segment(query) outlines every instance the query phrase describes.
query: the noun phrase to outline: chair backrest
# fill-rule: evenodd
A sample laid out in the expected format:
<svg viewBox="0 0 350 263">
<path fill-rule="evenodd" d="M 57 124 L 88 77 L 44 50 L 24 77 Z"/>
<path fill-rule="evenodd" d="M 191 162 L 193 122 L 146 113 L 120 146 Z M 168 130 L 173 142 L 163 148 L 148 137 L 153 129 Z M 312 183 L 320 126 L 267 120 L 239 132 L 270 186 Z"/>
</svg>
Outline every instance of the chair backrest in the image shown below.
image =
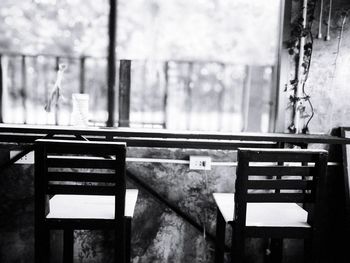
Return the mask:
<svg viewBox="0 0 350 263">
<path fill-rule="evenodd" d="M 57 140 L 41 139 L 36 141 L 35 152 L 35 188 L 36 194 L 41 195 L 69 194 L 78 195 L 111 195 L 116 197 L 115 203 L 116 219 L 118 214 L 122 214 L 124 210 L 125 192 L 125 171 L 126 143 L 81 141 L 71 140 Z"/>
<path fill-rule="evenodd" d="M 324 192 L 321 188 L 325 186 L 327 161 L 328 153 L 324 150 L 292 149 L 239 149 L 238 150 L 238 159 L 237 176 L 235 186 L 235 218 L 245 222 L 247 202 L 257 203 L 261 202 L 268 203 L 272 202 L 285 203 L 315 203 L 322 199 L 321 193 Z"/>
</svg>

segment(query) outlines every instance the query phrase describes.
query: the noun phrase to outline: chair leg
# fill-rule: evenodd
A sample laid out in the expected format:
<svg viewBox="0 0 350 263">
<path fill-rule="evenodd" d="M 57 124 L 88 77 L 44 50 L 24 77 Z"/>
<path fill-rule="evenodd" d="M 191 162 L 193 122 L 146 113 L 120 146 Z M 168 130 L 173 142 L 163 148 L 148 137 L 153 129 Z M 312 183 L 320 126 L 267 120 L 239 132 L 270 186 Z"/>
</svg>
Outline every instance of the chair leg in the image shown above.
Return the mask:
<svg viewBox="0 0 350 263">
<path fill-rule="evenodd" d="M 310 239 L 304 239 L 304 263 L 313 262 L 311 261 L 312 259 L 312 240 Z"/>
<path fill-rule="evenodd" d="M 44 254 L 45 262 L 50 262 L 50 230 L 49 228 L 45 228 L 44 232 L 43 236 L 44 234 Z"/>
<path fill-rule="evenodd" d="M 322 254 L 321 247 L 321 243 L 320 238 L 319 236 L 315 236 L 309 241 L 310 243 L 308 244 L 307 242 L 306 245 L 307 245 L 311 248 L 309 250 L 306 246 L 306 248 L 309 252 L 306 253 L 310 256 L 309 257 L 307 262 L 318 263 L 321 261 L 321 257 L 319 256 Z"/>
<path fill-rule="evenodd" d="M 125 261 L 126 263 L 130 263 L 131 259 L 131 218 L 128 218 L 126 219 L 125 228 L 126 233 L 125 238 Z"/>
<path fill-rule="evenodd" d="M 125 254 L 126 248 L 126 241 L 125 236 L 126 228 L 124 232 L 120 231 L 124 229 L 125 228 L 121 226 L 123 225 L 118 224 L 115 230 L 115 249 L 114 247 L 115 253 L 115 263 L 123 263 L 127 262 L 126 259 L 126 252 Z M 123 223 L 122 221 L 122 224 L 127 224 L 127 220 L 125 218 Z"/>
<path fill-rule="evenodd" d="M 50 232 L 48 228 L 43 224 L 40 224 L 36 223 L 35 230 L 35 236 L 34 238 L 35 242 L 34 246 L 35 252 L 35 262 L 38 263 L 47 263 L 49 262 L 49 258 L 50 252 L 49 254 L 50 248 Z"/>
<path fill-rule="evenodd" d="M 232 225 L 232 238 L 231 257 L 231 262 L 234 263 L 242 263 L 244 262 L 245 248 L 245 239 L 244 232 L 242 229 L 238 229 L 237 225 L 234 222 Z"/>
<path fill-rule="evenodd" d="M 73 263 L 73 259 L 74 253 L 73 249 L 74 247 L 74 230 L 72 229 L 64 229 L 63 244 L 63 259 L 64 263 Z"/>
<path fill-rule="evenodd" d="M 274 263 L 280 263 L 282 262 L 283 254 L 283 239 L 277 238 L 272 238 L 271 241 L 270 250 L 271 248 L 271 262 Z"/>
<path fill-rule="evenodd" d="M 219 209 L 217 209 L 216 233 L 215 250 L 215 263 L 222 263 L 224 259 L 225 241 L 225 235 L 226 223 Z"/>
</svg>

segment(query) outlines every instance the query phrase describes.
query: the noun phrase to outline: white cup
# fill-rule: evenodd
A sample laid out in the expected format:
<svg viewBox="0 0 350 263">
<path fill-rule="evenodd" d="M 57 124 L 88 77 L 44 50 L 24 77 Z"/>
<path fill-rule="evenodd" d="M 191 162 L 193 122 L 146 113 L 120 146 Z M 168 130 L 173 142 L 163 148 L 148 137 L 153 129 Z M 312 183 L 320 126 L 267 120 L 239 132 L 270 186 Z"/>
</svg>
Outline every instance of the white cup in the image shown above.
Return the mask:
<svg viewBox="0 0 350 263">
<path fill-rule="evenodd" d="M 89 116 L 89 94 L 73 93 L 72 96 L 72 112 L 71 121 L 72 125 L 79 126 L 88 126 Z"/>
</svg>

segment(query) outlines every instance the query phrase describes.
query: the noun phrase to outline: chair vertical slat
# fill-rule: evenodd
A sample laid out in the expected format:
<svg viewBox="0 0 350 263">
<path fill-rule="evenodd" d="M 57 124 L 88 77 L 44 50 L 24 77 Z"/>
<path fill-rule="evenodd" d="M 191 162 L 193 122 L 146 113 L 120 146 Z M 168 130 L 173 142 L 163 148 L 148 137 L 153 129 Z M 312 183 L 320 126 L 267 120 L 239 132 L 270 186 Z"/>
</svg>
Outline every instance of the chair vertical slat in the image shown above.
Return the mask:
<svg viewBox="0 0 350 263">
<path fill-rule="evenodd" d="M 48 262 L 46 257 L 45 259 L 45 253 L 42 253 L 42 250 L 45 246 L 45 216 L 46 218 L 45 209 L 46 204 L 45 195 L 45 180 L 44 176 L 39 175 L 45 175 L 47 168 L 45 153 L 45 148 L 41 145 L 36 145 L 35 156 L 35 171 L 36 175 L 34 179 L 35 193 L 35 213 L 34 211 L 35 219 L 35 262 L 40 263 Z"/>
<path fill-rule="evenodd" d="M 126 175 L 126 167 L 125 163 L 126 155 L 126 150 L 125 148 L 117 153 L 115 161 L 116 163 L 116 180 L 115 189 L 116 193 L 115 198 L 115 203 L 116 237 L 116 252 L 117 258 L 121 258 L 124 263 L 126 256 L 124 252 L 126 248 L 126 243 L 125 220 L 124 216 L 125 204 L 125 186 L 126 188 L 125 176 L 117 176 L 121 174 Z"/>
<path fill-rule="evenodd" d="M 234 233 L 232 238 L 232 242 L 234 250 L 232 252 L 234 256 L 239 262 L 243 259 L 245 243 L 245 228 L 244 228 L 246 220 L 247 200 L 247 196 L 246 192 L 248 179 L 248 168 L 249 164 L 248 160 L 249 156 L 249 152 L 238 153 L 238 159 L 237 174 L 240 174 L 242 176 L 237 176 L 236 181 L 235 203 L 234 222 L 232 228 Z"/>
<path fill-rule="evenodd" d="M 316 163 L 317 171 L 315 171 L 315 175 L 312 177 L 315 181 L 316 186 L 315 191 L 315 204 L 313 216 L 313 226 L 314 224 L 313 231 L 312 250 L 311 258 L 312 262 L 319 262 L 320 256 L 319 252 L 323 249 L 321 245 L 325 243 L 323 238 L 327 230 L 324 226 L 328 225 L 327 222 L 327 218 L 324 204 L 325 204 L 327 197 L 327 175 L 326 177 L 327 169 L 327 164 L 328 154 L 320 154 L 319 160 Z"/>
<path fill-rule="evenodd" d="M 115 159 L 116 170 L 116 182 L 115 186 L 116 194 L 116 200 L 115 202 L 116 208 L 115 208 L 117 212 L 116 218 L 122 218 L 124 214 L 125 204 L 125 191 L 126 185 L 125 176 L 119 176 L 121 175 L 125 175 L 126 173 L 126 167 L 125 163 L 126 155 L 126 148 L 123 149 L 119 151 L 118 150 L 118 154 Z"/>
</svg>

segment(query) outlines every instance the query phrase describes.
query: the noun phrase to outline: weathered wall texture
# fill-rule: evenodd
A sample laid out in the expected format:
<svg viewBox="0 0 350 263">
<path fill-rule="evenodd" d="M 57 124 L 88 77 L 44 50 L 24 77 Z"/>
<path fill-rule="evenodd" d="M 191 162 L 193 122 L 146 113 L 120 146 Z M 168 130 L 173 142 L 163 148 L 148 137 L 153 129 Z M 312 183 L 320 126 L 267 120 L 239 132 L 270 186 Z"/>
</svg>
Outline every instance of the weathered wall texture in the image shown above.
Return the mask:
<svg viewBox="0 0 350 263">
<path fill-rule="evenodd" d="M 132 243 L 132 257 L 134 263 L 161 262 L 213 262 L 214 246 L 212 241 L 164 205 L 160 203 L 147 193 L 141 190 L 136 207 L 136 213 L 133 220 Z M 205 225 L 206 231 L 215 235 L 216 209 L 212 197 L 212 192 L 234 192 L 235 168 L 227 166 L 215 166 L 211 171 L 203 172 L 189 171 L 188 165 L 174 164 L 157 164 L 128 162 L 127 169 L 155 189 L 160 195 L 175 205 L 201 225 Z M 32 165 L 15 165 L 0 174 L 0 263 L 10 263 L 33 262 L 33 226 L 34 222 L 33 187 L 33 176 L 34 170 Z M 93 263 L 98 262 L 109 263 L 113 258 L 112 245 L 113 237 L 107 233 L 99 232 L 75 231 L 75 262 Z M 190 154 L 203 155 L 210 155 L 214 161 L 235 161 L 237 155 L 233 152 L 223 151 L 152 149 L 128 149 L 128 157 L 163 158 L 186 160 Z M 247 251 L 247 261 L 256 263 L 263 262 L 266 242 L 252 239 L 246 241 Z M 300 262 L 302 249 L 302 242 L 285 242 L 285 262 Z M 52 240 L 54 255 L 61 252 L 60 232 L 55 231 Z M 1 162 L 8 158 L 10 145 L 1 145 Z M 54 262 L 60 262 L 60 257 L 56 256 Z M 131 184 L 128 186 L 138 188 Z"/>
<path fill-rule="evenodd" d="M 319 3 L 316 10 L 315 15 L 316 20 L 314 21 L 312 30 L 314 38 L 314 46 L 310 71 L 305 90 L 310 97 L 315 111 L 315 114 L 309 125 L 309 129 L 311 133 L 321 132 L 323 133 L 330 132 L 332 128 L 339 126 L 350 126 L 350 120 L 350 61 L 350 1 L 346 0 L 334 0 L 331 13 L 330 34 L 330 41 L 323 40 L 326 35 L 328 15 L 329 11 L 329 1 L 324 1 L 324 9 L 322 23 L 322 39 L 317 39 L 319 20 Z M 340 37 L 343 18 L 342 13 L 348 11 L 341 39 Z M 297 1 L 293 0 L 293 13 L 295 14 L 298 10 Z M 307 113 L 311 112 L 309 107 L 307 107 Z M 287 121 L 287 126 L 291 122 Z M 286 116 L 287 120 L 290 117 Z"/>
</svg>

